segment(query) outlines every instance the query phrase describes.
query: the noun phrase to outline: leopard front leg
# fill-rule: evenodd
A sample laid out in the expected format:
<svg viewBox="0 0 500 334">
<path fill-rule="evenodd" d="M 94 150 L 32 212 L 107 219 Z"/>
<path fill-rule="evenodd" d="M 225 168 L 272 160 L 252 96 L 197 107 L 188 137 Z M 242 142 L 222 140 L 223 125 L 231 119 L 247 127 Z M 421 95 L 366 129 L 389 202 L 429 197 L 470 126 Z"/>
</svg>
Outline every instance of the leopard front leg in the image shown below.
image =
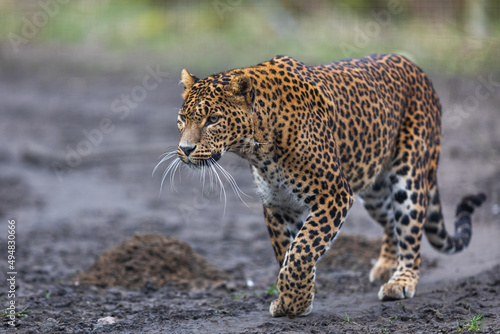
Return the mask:
<svg viewBox="0 0 500 334">
<path fill-rule="evenodd" d="M 280 268 L 283 266 L 285 255 L 298 232 L 303 227 L 302 210 L 280 207 L 278 206 L 264 205 L 264 215 L 273 248 L 274 249 L 277 261 Z"/>
<path fill-rule="evenodd" d="M 315 264 L 328 249 L 336 237 L 353 202 L 353 197 L 347 182 L 343 182 L 343 186 L 327 194 L 309 196 L 306 201 L 310 203 L 310 213 L 304 225 L 295 238 L 285 256 L 284 262 L 278 277 L 277 286 L 280 292 L 278 299 L 271 303 L 270 312 L 273 317 L 286 316 L 293 318 L 311 313 L 314 296 L 315 276 Z"/>
</svg>

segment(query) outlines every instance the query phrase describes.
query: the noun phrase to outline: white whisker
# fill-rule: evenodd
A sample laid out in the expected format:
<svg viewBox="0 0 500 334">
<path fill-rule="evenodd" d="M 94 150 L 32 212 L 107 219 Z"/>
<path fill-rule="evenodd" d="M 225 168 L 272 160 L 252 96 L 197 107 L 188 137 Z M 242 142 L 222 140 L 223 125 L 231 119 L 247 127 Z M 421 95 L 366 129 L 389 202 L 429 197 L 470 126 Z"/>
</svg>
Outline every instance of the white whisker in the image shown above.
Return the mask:
<svg viewBox="0 0 500 334">
<path fill-rule="evenodd" d="M 153 177 L 154 175 L 154 174 L 160 165 L 164 162 L 172 158 L 177 155 L 177 151 L 173 151 L 165 153 L 160 156 L 161 160 L 158 163 L 154 168 L 152 174 Z"/>
<path fill-rule="evenodd" d="M 212 176 L 213 178 L 211 168 L 207 168 L 206 171 L 207 169 L 208 176 L 209 188 L 208 193 L 209 195 L 212 194 L 213 188 L 213 183 Z"/>
<path fill-rule="evenodd" d="M 234 192 L 238 198 L 240 200 L 248 207 L 249 207 L 247 203 L 245 202 L 241 196 L 242 195 L 250 198 L 252 197 L 246 194 L 245 194 L 237 184 L 235 180 L 230 173 L 223 168 L 220 164 L 215 161 L 213 161 L 213 163 L 221 172 L 225 177 L 229 183 Z"/>
<path fill-rule="evenodd" d="M 205 179 L 207 171 L 207 167 L 204 165 L 203 164 L 202 169 L 200 175 L 200 180 L 202 184 L 202 195 L 206 194 L 205 193 Z"/>
<path fill-rule="evenodd" d="M 154 176 L 155 172 L 159 168 L 161 164 L 171 159 L 173 159 L 164 171 L 162 175 L 160 189 L 159 193 L 161 194 L 166 177 L 170 172 L 170 181 L 172 190 L 175 190 L 174 179 L 175 173 L 177 169 L 181 162 L 180 158 L 178 158 L 176 150 L 164 153 L 160 157 L 161 159 L 153 169 L 152 176 Z"/>
<path fill-rule="evenodd" d="M 219 172 L 222 174 L 229 184 L 239 200 L 247 206 L 249 205 L 243 200 L 243 196 L 251 198 L 251 197 L 243 192 L 232 175 L 226 170 L 214 159 L 210 158 L 209 160 L 202 161 L 198 168 L 194 168 L 201 172 L 199 177 L 202 184 L 201 193 L 205 194 L 206 183 L 209 182 L 209 193 L 212 194 L 217 186 L 220 188 L 219 193 L 220 200 L 224 202 L 224 217 L 227 210 L 227 193 L 223 182 Z M 172 150 L 161 155 L 160 160 L 154 168 L 152 174 L 154 175 L 157 170 L 164 162 L 170 161 L 162 175 L 159 194 L 161 195 L 165 181 L 169 176 L 172 191 L 177 191 L 175 187 L 175 179 L 177 171 L 181 165 L 188 167 L 192 167 L 188 169 L 193 169 L 193 166 L 184 165 L 183 161 L 178 156 L 177 150 Z M 183 173 L 179 173 L 179 177 L 180 179 Z"/>
<path fill-rule="evenodd" d="M 222 194 L 224 197 L 224 211 L 223 216 L 225 216 L 227 202 L 227 198 L 225 188 L 222 181 L 219 176 L 217 171 L 214 167 L 214 165 L 213 163 L 209 165 L 213 172 L 220 185 L 221 193 L 220 191 L 221 202 L 222 200 Z M 215 162 L 215 160 L 211 159 L 212 162 Z"/>
<path fill-rule="evenodd" d="M 170 176 L 171 185 L 175 191 L 175 186 L 173 186 L 173 180 L 174 172 L 181 161 L 178 157 L 177 159 L 173 160 L 165 170 L 163 174 L 160 189 L 160 194 L 161 194 L 163 186 L 165 180 L 167 175 L 171 172 L 172 172 Z"/>
<path fill-rule="evenodd" d="M 177 154 L 177 152 L 175 149 L 174 151 L 163 153 L 165 154 L 160 155 L 160 158 L 169 157 L 170 157 Z"/>
<path fill-rule="evenodd" d="M 181 165 L 182 161 L 180 158 L 177 158 L 175 164 L 175 165 L 172 171 L 170 176 L 171 190 L 175 192 L 177 192 L 176 188 L 175 187 L 175 183 L 174 181 L 176 172 L 180 165 Z"/>
</svg>

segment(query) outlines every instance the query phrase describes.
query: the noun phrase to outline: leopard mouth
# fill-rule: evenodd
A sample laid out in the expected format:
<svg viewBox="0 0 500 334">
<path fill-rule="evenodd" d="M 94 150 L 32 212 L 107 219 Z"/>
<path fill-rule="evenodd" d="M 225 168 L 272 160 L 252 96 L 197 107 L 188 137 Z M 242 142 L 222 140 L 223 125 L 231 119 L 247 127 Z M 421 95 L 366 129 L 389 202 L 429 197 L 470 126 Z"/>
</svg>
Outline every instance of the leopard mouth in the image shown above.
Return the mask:
<svg viewBox="0 0 500 334">
<path fill-rule="evenodd" d="M 222 154 L 217 152 L 212 152 L 210 156 L 208 157 L 187 157 L 184 155 L 179 155 L 179 156 L 183 163 L 185 163 L 189 167 L 195 169 L 202 169 L 211 165 L 215 163 L 221 158 Z"/>
</svg>

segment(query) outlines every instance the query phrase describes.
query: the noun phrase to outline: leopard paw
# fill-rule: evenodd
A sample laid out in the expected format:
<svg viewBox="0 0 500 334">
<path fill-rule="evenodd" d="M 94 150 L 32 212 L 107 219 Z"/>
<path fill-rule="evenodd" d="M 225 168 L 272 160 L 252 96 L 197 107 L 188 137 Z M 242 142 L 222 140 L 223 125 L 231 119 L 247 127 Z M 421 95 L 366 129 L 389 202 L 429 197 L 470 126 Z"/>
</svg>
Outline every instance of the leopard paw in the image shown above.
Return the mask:
<svg viewBox="0 0 500 334">
<path fill-rule="evenodd" d="M 305 316 L 311 313 L 313 308 L 312 301 L 309 303 L 303 303 L 297 307 L 293 306 L 288 303 L 284 302 L 283 299 L 279 298 L 271 302 L 270 308 L 269 310 L 272 317 L 279 317 L 286 316 L 291 319 L 302 316 Z"/>
<path fill-rule="evenodd" d="M 390 263 L 386 261 L 382 261 L 378 260 L 375 264 L 370 271 L 369 276 L 369 281 L 372 283 L 376 281 L 378 281 L 387 282 L 391 277 L 395 269 L 395 264 Z"/>
<path fill-rule="evenodd" d="M 277 299 L 273 301 L 272 300 L 269 311 L 272 317 L 281 317 L 286 315 L 286 313 L 284 309 L 281 304 L 279 299 Z"/>
<path fill-rule="evenodd" d="M 409 298 L 413 298 L 415 294 L 416 288 L 416 284 L 412 284 L 408 282 L 391 281 L 381 286 L 378 295 L 379 300 L 383 301 L 398 300 Z"/>
</svg>

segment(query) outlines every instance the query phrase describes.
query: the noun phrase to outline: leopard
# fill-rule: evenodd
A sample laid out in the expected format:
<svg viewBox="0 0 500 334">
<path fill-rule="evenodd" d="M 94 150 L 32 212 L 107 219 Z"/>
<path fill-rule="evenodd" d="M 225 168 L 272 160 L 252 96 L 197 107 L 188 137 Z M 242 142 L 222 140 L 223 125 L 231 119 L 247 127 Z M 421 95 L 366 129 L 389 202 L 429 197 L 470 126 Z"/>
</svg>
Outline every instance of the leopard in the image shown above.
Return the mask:
<svg viewBox="0 0 500 334">
<path fill-rule="evenodd" d="M 174 151 L 176 163 L 183 163 L 194 169 L 203 170 L 217 163 L 225 153 L 231 152 L 248 161 L 263 208 L 264 218 L 278 265 L 277 287 L 279 294 L 270 304 L 269 313 L 274 317 L 286 316 L 291 319 L 309 314 L 312 310 L 315 293 L 316 264 L 334 243 L 355 200 L 360 200 L 368 213 L 384 230 L 379 256 L 369 273 L 369 282 L 382 282 L 377 296 L 381 301 L 409 299 L 415 296 L 421 264 L 421 242 L 423 233 L 437 251 L 449 254 L 461 252 L 469 245 L 472 233 L 472 214 L 486 199 L 486 195 L 480 192 L 462 197 L 456 209 L 455 234 L 448 233 L 444 223 L 437 181 L 437 171 L 442 139 L 441 128 L 442 106 L 431 81 L 421 68 L 405 57 L 397 54 L 373 54 L 365 57 L 341 60 L 321 65 L 307 65 L 288 56 L 278 56 L 254 66 L 229 70 L 200 79 L 185 69 L 181 73 L 183 103 L 177 116 L 180 139 Z"/>
</svg>

